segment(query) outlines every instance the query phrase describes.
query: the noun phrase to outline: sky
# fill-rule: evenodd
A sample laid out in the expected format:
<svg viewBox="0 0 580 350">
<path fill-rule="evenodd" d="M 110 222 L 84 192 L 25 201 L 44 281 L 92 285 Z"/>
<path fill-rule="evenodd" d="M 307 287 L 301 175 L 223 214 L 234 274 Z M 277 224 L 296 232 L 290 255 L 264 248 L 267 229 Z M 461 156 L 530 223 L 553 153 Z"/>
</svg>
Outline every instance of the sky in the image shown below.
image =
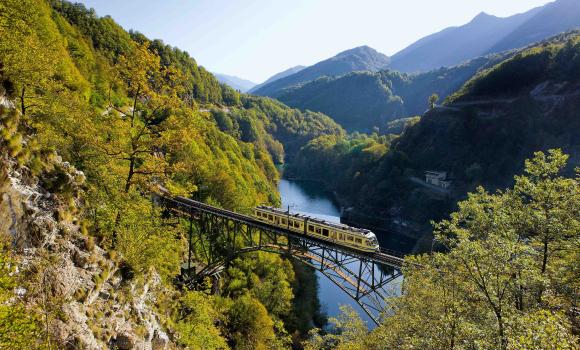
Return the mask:
<svg viewBox="0 0 580 350">
<path fill-rule="evenodd" d="M 95 9 L 100 16 L 109 15 L 126 29 L 134 29 L 153 39 L 161 39 L 166 43 L 186 51 L 201 65 L 212 72 L 234 75 L 258 83 L 283 70 L 298 65 L 311 65 L 350 48 L 367 45 L 389 56 L 423 37 L 448 27 L 465 24 L 482 11 L 495 16 L 504 17 L 523 12 L 552 1 L 548 0 L 118 0 L 73 0 Z"/>
</svg>

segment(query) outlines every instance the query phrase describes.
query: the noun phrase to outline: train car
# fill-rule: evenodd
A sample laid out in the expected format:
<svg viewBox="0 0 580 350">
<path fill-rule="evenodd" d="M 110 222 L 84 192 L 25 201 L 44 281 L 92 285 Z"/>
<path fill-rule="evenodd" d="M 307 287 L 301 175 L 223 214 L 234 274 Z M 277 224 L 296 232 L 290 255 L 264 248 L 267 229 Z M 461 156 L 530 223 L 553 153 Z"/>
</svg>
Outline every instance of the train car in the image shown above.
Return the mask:
<svg viewBox="0 0 580 350">
<path fill-rule="evenodd" d="M 254 209 L 254 216 L 257 220 L 298 233 L 324 240 L 330 241 L 337 244 L 349 247 L 353 249 L 369 252 L 379 251 L 379 246 L 375 234 L 369 230 L 351 227 L 343 224 L 329 222 L 315 218 L 299 214 L 293 214 L 278 208 L 263 206 L 259 206 Z"/>
</svg>

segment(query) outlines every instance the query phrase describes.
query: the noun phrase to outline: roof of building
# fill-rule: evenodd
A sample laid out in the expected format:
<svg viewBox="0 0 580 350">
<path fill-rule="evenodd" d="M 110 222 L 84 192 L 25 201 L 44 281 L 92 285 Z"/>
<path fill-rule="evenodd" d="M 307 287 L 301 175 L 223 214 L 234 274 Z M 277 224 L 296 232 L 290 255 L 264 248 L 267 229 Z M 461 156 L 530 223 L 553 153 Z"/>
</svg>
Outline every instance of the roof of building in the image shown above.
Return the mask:
<svg viewBox="0 0 580 350">
<path fill-rule="evenodd" d="M 447 174 L 447 172 L 443 171 L 425 171 L 425 174 L 433 175 L 446 176 Z"/>
</svg>

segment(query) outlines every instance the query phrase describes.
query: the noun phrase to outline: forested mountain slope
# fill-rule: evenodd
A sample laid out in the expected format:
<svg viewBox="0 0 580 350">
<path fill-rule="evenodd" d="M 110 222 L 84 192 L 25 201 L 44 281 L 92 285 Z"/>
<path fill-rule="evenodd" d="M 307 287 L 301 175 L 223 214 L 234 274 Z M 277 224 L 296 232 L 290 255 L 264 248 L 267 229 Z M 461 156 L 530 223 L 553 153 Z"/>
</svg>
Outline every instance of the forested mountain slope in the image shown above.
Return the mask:
<svg viewBox="0 0 580 350">
<path fill-rule="evenodd" d="M 382 133 L 386 131 L 389 122 L 398 118 L 422 114 L 429 107 L 428 100 L 429 96 L 436 93 L 440 98 L 444 98 L 453 93 L 458 89 L 479 70 L 494 64 L 506 57 L 507 53 L 500 55 L 492 55 L 475 59 L 458 66 L 447 68 L 443 68 L 425 73 L 415 74 L 402 73 L 386 70 L 374 73 L 368 72 L 357 72 L 334 78 L 324 77 L 297 87 L 287 89 L 277 98 L 288 105 L 303 110 L 309 110 L 322 112 L 328 115 L 345 128 L 350 131 L 370 132 L 376 128 Z"/>
<path fill-rule="evenodd" d="M 548 4 L 523 13 L 504 18 L 495 17 L 482 12 L 469 23 L 459 27 L 451 27 L 421 39 L 391 57 L 390 69 L 405 72 L 427 71 L 444 66 L 452 66 L 473 58 L 484 55 L 522 47 L 535 42 L 543 40 L 551 36 L 580 27 L 580 3 L 575 0 L 557 0 Z"/>
<path fill-rule="evenodd" d="M 276 80 L 252 91 L 253 94 L 275 97 L 279 96 L 286 88 L 316 79 L 323 76 L 337 76 L 356 71 L 369 71 L 373 72 L 385 68 L 389 62 L 389 58 L 383 54 L 367 46 L 359 47 L 344 51 L 329 59 L 319 62 L 314 65 L 303 69 L 291 75 Z"/>
<path fill-rule="evenodd" d="M 185 255 L 187 229 L 180 221 L 167 220 L 149 195 L 161 184 L 174 193 L 192 197 L 243 213 L 258 204 L 279 202 L 276 186 L 278 173 L 273 163 L 284 159 L 284 142 L 292 150 L 318 135 L 344 133 L 340 127 L 321 113 L 304 113 L 267 98 L 243 95 L 220 83 L 185 52 L 135 32 L 126 32 L 109 17 L 100 17 L 82 5 L 56 0 L 8 0 L 0 2 L 0 218 L 0 348 L 138 348 L 167 347 L 190 348 L 235 348 L 284 347 L 306 335 L 309 326 L 323 324 L 317 299 L 301 300 L 297 307 L 292 297 L 303 288 L 316 288 L 311 270 L 299 271 L 279 256 L 257 253 L 236 260 L 225 272 L 220 287 L 225 293 L 218 298 L 206 290 L 185 292 L 172 284 Z"/>
<path fill-rule="evenodd" d="M 508 186 L 514 174 L 520 172 L 524 160 L 536 151 L 559 147 L 571 156 L 569 170 L 580 163 L 580 119 L 577 114 L 580 109 L 580 34 L 573 32 L 524 50 L 494 66 L 482 71 L 469 81 L 443 105 L 427 112 L 419 121 L 408 127 L 400 137 L 392 141 L 387 139 L 351 137 L 347 139 L 334 137 L 322 137 L 311 142 L 301 150 L 294 165 L 295 171 L 306 177 L 322 179 L 345 200 L 348 206 L 352 205 L 361 213 L 374 213 L 366 221 L 373 224 L 371 217 L 398 217 L 429 230 L 428 220 L 441 218 L 449 213 L 456 200 L 480 184 L 492 189 Z M 424 186 L 424 171 L 435 170 L 447 172 L 453 184 L 448 192 Z M 365 222 L 364 215 L 356 219 Z M 337 173 L 330 169 L 344 169 Z"/>
</svg>

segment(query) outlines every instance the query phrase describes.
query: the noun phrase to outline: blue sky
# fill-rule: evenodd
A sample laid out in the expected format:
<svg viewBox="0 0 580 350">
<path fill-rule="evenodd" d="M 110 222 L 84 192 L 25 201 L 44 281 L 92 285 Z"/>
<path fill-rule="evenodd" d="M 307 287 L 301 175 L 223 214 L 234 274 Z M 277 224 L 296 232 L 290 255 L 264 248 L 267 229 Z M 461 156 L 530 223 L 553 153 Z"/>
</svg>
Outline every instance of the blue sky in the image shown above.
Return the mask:
<svg viewBox="0 0 580 350">
<path fill-rule="evenodd" d="M 388 55 L 393 54 L 422 37 L 448 27 L 465 24 L 482 11 L 500 17 L 504 17 L 546 4 L 550 0 L 125 0 L 121 1 L 103 0 L 77 0 L 96 10 L 99 15 L 110 15 L 126 29 L 136 29 L 151 38 L 158 38 L 169 44 L 189 52 L 198 62 L 210 71 L 234 75 L 259 83 L 276 73 L 296 65 L 309 65 L 332 56 L 341 51 L 362 45 L 368 45 Z"/>
</svg>

